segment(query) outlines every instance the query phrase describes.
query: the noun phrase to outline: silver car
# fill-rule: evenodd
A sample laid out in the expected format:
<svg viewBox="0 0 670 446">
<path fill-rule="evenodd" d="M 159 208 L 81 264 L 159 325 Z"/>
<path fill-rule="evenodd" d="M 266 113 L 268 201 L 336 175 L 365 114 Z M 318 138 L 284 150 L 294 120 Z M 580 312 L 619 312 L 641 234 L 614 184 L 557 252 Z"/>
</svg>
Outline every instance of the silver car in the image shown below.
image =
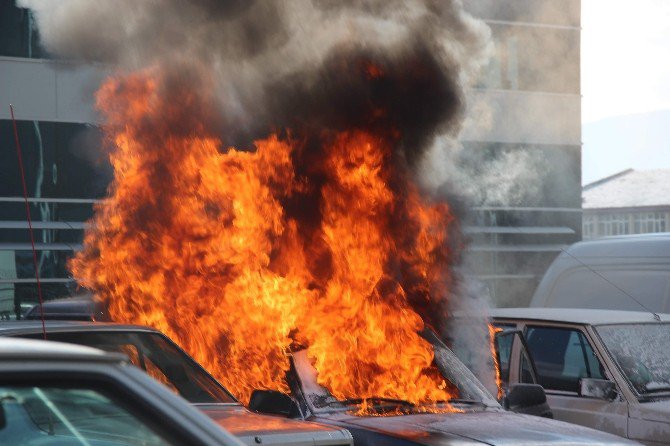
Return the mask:
<svg viewBox="0 0 670 446">
<path fill-rule="evenodd" d="M 2 338 L 0 342 L 0 445 L 112 446 L 215 445 L 242 446 L 242 443 L 184 400 L 128 363 L 125 357 L 91 348 L 53 342 L 20 339 Z"/>
<path fill-rule="evenodd" d="M 254 413 L 248 410 L 192 358 L 161 332 L 145 326 L 79 321 L 46 321 L 47 336 L 49 340 L 83 345 L 107 351 L 123 353 L 128 356 L 133 364 L 170 388 L 248 445 L 281 445 L 347 446 L 353 443 L 351 435 L 346 429 Z M 43 336 L 40 321 L 13 321 L 0 323 L 0 337 L 5 336 L 39 339 Z"/>
<path fill-rule="evenodd" d="M 519 330 L 524 334 L 527 352 L 519 342 L 497 341 L 503 380 L 510 385 L 518 383 L 539 383 L 544 387 L 550 407 L 556 419 L 591 427 L 649 444 L 670 444 L 670 315 L 640 312 L 578 309 L 510 308 L 491 310 L 494 325 L 507 330 Z"/>
</svg>

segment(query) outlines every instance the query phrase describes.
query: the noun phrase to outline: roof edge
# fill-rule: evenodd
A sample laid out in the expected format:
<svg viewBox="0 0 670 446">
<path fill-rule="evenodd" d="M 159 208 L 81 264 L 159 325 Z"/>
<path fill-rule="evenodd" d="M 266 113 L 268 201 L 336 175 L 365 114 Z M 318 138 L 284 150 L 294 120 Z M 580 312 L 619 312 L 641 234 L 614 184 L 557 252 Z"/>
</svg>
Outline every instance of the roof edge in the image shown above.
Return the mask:
<svg viewBox="0 0 670 446">
<path fill-rule="evenodd" d="M 625 175 L 634 171 L 634 168 L 629 168 L 611 175 L 592 182 L 582 186 L 582 191 L 585 191 L 599 185 L 611 180 Z"/>
</svg>

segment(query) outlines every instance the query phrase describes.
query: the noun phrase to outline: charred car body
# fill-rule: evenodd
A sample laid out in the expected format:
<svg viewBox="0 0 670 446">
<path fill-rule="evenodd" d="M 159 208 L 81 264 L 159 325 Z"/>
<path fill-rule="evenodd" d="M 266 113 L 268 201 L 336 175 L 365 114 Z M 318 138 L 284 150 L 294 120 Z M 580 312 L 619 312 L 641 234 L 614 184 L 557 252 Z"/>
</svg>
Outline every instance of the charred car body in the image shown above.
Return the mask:
<svg viewBox="0 0 670 446">
<path fill-rule="evenodd" d="M 168 338 L 160 332 L 147 327 L 109 323 L 99 323 L 68 321 L 46 321 L 47 340 L 72 343 L 125 354 L 133 364 L 142 369 L 153 378 L 172 389 L 246 444 L 299 445 L 317 445 L 331 446 L 352 444 L 351 435 L 345 429 L 258 414 L 250 412 L 196 362 Z M 0 323 L 0 336 L 42 339 L 42 324 L 37 321 L 17 321 Z"/>
</svg>

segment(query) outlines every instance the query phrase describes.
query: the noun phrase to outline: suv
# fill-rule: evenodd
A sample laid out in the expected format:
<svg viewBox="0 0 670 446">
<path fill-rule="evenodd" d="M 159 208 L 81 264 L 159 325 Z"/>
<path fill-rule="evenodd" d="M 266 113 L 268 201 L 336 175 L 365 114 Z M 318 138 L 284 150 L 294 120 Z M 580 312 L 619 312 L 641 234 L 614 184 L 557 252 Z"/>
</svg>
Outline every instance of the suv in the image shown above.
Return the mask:
<svg viewBox="0 0 670 446">
<path fill-rule="evenodd" d="M 540 383 L 545 389 L 549 405 L 556 419 L 602 430 L 649 444 L 670 444 L 670 315 L 638 312 L 578 309 L 508 308 L 490 311 L 494 325 L 506 331 L 521 331 L 525 337 L 525 346 L 521 343 L 497 342 L 503 382 L 511 386 L 520 383 Z"/>
</svg>

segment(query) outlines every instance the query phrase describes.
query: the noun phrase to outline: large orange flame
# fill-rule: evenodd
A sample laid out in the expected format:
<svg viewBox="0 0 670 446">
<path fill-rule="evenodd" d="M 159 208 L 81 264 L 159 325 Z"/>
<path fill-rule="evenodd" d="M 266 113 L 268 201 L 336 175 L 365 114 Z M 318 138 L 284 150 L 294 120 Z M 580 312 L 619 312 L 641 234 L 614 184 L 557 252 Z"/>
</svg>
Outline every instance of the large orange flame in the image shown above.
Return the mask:
<svg viewBox="0 0 670 446">
<path fill-rule="evenodd" d="M 311 166 L 295 166 L 306 149 L 303 141 L 274 135 L 255 142 L 254 152 L 225 148 L 193 114 L 198 100 L 182 90 L 167 100 L 161 89 L 162 79 L 150 71 L 107 81 L 98 94 L 98 106 L 106 118 L 106 133 L 113 147 L 110 156 L 116 176 L 108 198 L 99 205 L 83 249 L 70 264 L 77 280 L 104 298 L 115 321 L 152 325 L 174 339 L 244 402 L 255 388 L 287 390 L 283 375 L 288 368 L 287 351 L 293 345 L 307 345 L 321 384 L 339 398 L 389 397 L 418 402 L 444 401 L 455 395 L 455 389 L 441 377 L 433 363 L 433 348 L 418 334 L 425 322 L 445 316 L 426 313 L 445 300 L 451 284 L 448 228 L 454 221 L 446 204 L 427 201 L 394 156 L 394 135 L 358 129 L 319 134 L 319 157 L 311 156 Z M 301 196 L 317 196 L 318 213 L 303 212 Z"/>
</svg>

